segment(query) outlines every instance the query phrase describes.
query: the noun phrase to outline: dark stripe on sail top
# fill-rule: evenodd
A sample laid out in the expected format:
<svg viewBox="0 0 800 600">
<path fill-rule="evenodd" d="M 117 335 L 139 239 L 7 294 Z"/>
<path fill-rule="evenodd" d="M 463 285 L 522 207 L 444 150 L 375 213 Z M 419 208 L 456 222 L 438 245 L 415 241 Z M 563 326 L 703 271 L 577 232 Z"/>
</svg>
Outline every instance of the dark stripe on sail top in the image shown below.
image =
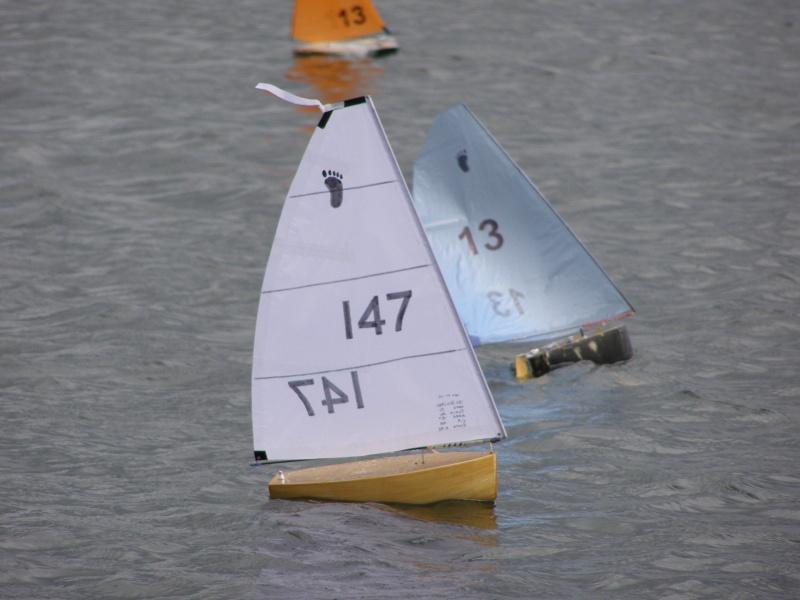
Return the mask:
<svg viewBox="0 0 800 600">
<path fill-rule="evenodd" d="M 343 103 L 343 107 L 345 108 L 365 103 L 367 99 L 366 95 L 361 97 L 359 97 L 346 100 Z M 324 113 L 319 122 L 317 126 L 318 128 L 323 129 L 325 128 L 331 116 L 332 116 L 333 110 L 329 110 Z"/>
<path fill-rule="evenodd" d="M 360 365 L 352 365 L 345 367 L 314 372 L 265 376 L 253 377 L 253 381 L 262 380 L 278 379 L 289 378 L 302 377 L 321 374 L 355 370 L 363 368 L 376 366 L 411 359 L 447 354 L 457 352 L 464 352 L 468 348 L 455 348 L 446 350 L 440 351 L 400 357 L 372 363 L 368 363 Z"/>
<path fill-rule="evenodd" d="M 344 101 L 344 107 L 348 107 L 356 105 L 365 103 L 367 99 L 366 96 L 360 96 L 362 97 L 358 97 L 350 99 Z"/>
<path fill-rule="evenodd" d="M 290 291 L 323 285 L 327 285 L 362 279 L 375 277 L 430 267 L 430 264 L 422 264 L 392 271 L 380 272 L 356 277 L 315 283 L 311 283 L 299 286 L 287 288 L 281 288 L 262 291 L 262 294 Z"/>
<path fill-rule="evenodd" d="M 324 113 L 323 114 L 319 122 L 318 123 L 317 127 L 321 129 L 324 129 L 331 116 L 333 111 L 329 110 Z"/>
</svg>

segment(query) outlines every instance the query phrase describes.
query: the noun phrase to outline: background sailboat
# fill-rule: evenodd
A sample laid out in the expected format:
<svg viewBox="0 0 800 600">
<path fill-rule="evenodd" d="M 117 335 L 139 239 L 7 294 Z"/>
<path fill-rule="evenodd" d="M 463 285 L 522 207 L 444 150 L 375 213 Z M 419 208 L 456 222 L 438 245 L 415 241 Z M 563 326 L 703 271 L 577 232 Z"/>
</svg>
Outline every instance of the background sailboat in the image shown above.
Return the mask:
<svg viewBox="0 0 800 600">
<path fill-rule="evenodd" d="M 460 105 L 438 114 L 415 162 L 413 177 L 414 201 L 461 318 L 474 345 L 503 342 L 548 342 L 552 344 L 517 358 L 517 375 L 522 379 L 542 374 L 557 363 L 585 359 L 606 362 L 627 359 L 632 355 L 626 329 L 622 326 L 601 330 L 598 326 L 633 313 L 631 306 L 592 256 L 532 183 L 466 106 Z"/>
<path fill-rule="evenodd" d="M 349 0 L 296 0 L 295 4 L 292 31 L 292 37 L 300 43 L 295 49 L 295 53 L 301 55 L 326 54 L 361 56 L 374 56 L 393 52 L 398 49 L 397 41 L 390 33 L 371 0 L 360 0 L 356 3 Z"/>
<path fill-rule="evenodd" d="M 252 405 L 255 458 L 261 462 L 368 456 L 418 448 L 452 446 L 500 440 L 507 435 L 466 334 L 453 305 L 372 101 L 364 96 L 326 107 L 291 184 L 272 246 L 260 298 L 253 356 Z M 424 503 L 448 499 L 492 500 L 497 492 L 495 453 L 458 451 L 394 456 L 281 473 L 270 482 L 270 495 L 277 498 L 311 497 L 337 500 Z M 322 106 L 316 101 L 301 99 L 265 83 L 258 88 L 292 102 Z"/>
</svg>

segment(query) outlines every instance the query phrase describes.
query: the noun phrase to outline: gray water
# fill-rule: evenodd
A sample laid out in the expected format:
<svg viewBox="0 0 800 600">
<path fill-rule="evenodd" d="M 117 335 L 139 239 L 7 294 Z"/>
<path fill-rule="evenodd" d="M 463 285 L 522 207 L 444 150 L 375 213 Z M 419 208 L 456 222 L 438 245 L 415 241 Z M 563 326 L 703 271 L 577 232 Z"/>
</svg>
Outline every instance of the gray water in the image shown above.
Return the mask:
<svg viewBox="0 0 800 600">
<path fill-rule="evenodd" d="M 377 0 L 403 49 L 377 61 L 296 60 L 290 50 L 291 1 L 0 0 L 0 598 L 660 598 L 787 598 L 800 596 L 800 322 L 800 6 L 796 1 L 700 0 L 494 0 Z M 478 354 L 510 436 L 498 449 L 500 494 L 494 506 L 453 503 L 413 511 L 379 505 L 270 501 L 266 489 L 274 467 L 253 468 L 249 392 L 251 350 L 260 283 L 282 202 L 317 117 L 254 91 L 260 80 L 327 101 L 371 93 L 406 176 L 435 114 L 464 101 L 550 200 L 638 310 L 628 324 L 636 357 L 621 366 L 577 364 L 521 385 L 508 370 L 514 347 L 481 348 Z"/>
</svg>

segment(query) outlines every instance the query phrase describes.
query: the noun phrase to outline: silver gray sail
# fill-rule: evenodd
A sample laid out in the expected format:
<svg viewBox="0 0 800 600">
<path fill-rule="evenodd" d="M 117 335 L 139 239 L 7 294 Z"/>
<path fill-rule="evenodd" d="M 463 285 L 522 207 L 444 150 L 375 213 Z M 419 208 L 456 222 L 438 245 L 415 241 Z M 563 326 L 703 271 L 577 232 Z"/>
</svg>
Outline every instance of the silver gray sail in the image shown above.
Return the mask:
<svg viewBox="0 0 800 600">
<path fill-rule="evenodd" d="M 633 309 L 608 276 L 534 185 L 466 106 L 458 105 L 437 116 L 415 162 L 413 177 L 413 199 L 457 309 L 474 345 L 513 341 L 538 341 L 569 335 L 587 327 L 632 314 Z"/>
</svg>

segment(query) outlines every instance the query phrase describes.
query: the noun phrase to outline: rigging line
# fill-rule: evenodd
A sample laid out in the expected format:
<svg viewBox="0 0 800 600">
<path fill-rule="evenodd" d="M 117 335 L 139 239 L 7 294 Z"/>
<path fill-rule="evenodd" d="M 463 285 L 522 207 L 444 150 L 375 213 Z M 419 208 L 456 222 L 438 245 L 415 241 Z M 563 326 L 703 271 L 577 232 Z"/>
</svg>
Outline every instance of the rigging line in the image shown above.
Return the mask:
<svg viewBox="0 0 800 600">
<path fill-rule="evenodd" d="M 381 182 L 373 183 L 360 186 L 348 187 L 342 188 L 342 192 L 350 191 L 372 187 L 385 185 L 398 182 L 396 179 Z M 326 190 L 293 195 L 289 196 L 289 198 L 298 198 L 316 195 L 327 194 L 331 192 L 326 189 Z"/>
<path fill-rule="evenodd" d="M 628 311 L 623 313 L 600 320 L 595 321 L 581 325 L 582 328 L 589 328 L 597 325 L 601 325 L 614 320 L 630 317 L 634 314 L 634 311 Z"/>
<path fill-rule="evenodd" d="M 262 295 L 273 293 L 290 291 L 319 286 L 341 283 L 385 275 L 389 275 L 406 271 L 430 267 L 430 264 L 423 264 L 390 271 L 379 272 L 361 276 L 337 280 L 326 281 L 326 282 L 311 283 L 294 287 L 273 289 L 261 291 Z"/>
<path fill-rule="evenodd" d="M 377 362 L 320 371 L 294 374 L 253 377 L 253 380 L 264 380 L 303 377 L 313 375 L 318 375 L 324 373 L 331 373 L 358 369 L 382 365 L 405 360 L 447 354 L 457 352 L 463 352 L 467 348 L 455 348 L 446 350 L 440 351 L 400 357 Z"/>
</svg>

